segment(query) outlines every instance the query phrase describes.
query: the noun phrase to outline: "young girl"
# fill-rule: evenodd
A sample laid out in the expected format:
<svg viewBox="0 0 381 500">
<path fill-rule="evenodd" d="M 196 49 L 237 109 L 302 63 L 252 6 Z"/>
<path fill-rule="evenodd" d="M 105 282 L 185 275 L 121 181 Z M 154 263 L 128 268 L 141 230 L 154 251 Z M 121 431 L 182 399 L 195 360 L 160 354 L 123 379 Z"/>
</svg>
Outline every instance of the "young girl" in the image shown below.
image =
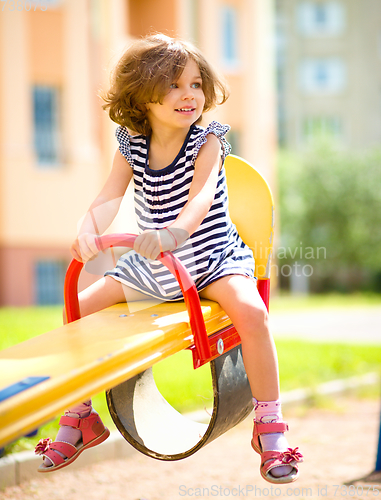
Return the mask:
<svg viewBox="0 0 381 500">
<path fill-rule="evenodd" d="M 161 263 L 155 260 L 161 252 L 171 251 L 184 263 L 191 274 L 202 297 L 218 302 L 229 316 L 241 336 L 244 361 L 253 396 L 255 415 L 252 447 L 262 456 L 261 475 L 272 483 L 287 483 L 297 479 L 300 452 L 290 449 L 284 434 L 289 427 L 283 422 L 280 403 L 276 350 L 269 331 L 267 311 L 256 287 L 252 252 L 242 241 L 229 217 L 225 176 L 223 164 L 231 149 L 224 136 L 230 128 L 213 121 L 206 129 L 198 125 L 204 112 L 226 101 L 228 94 L 223 84 L 197 49 L 189 44 L 161 35 L 154 35 L 134 43 L 122 57 L 115 70 L 111 87 L 105 98 L 111 119 L 120 125 L 115 133 L 119 143 L 108 180 L 90 208 L 71 250 L 77 261 L 86 262 L 98 253 L 96 242 L 97 234 L 103 233 L 112 222 L 129 183 L 133 178 L 135 193 L 135 209 L 140 231 L 133 250 L 122 256 L 114 269 L 107 272 L 103 278 L 79 294 L 81 315 L 85 316 L 117 303 L 153 297 L 163 300 L 179 300 L 182 295 L 175 279 Z M 71 407 L 60 420 L 60 427 L 55 443 L 45 439 L 37 445 L 36 452 L 45 456 L 39 471 L 50 472 L 69 465 L 84 450 L 104 441 L 110 435 L 91 405 L 91 400 Z"/>
</svg>

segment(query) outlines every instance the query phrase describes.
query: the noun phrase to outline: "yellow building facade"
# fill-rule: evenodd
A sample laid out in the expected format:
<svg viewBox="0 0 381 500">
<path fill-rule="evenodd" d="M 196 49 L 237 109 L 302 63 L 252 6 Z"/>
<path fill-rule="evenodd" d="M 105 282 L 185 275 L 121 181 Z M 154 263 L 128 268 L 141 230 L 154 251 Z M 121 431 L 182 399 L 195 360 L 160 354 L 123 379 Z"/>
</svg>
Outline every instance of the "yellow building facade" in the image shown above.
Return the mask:
<svg viewBox="0 0 381 500">
<path fill-rule="evenodd" d="M 62 295 L 62 281 L 70 256 L 70 246 L 76 235 L 77 223 L 101 188 L 108 174 L 117 145 L 114 133 L 116 126 L 102 109 L 98 91 L 108 87 L 110 71 L 123 51 L 134 38 L 157 31 L 193 41 L 225 77 L 231 87 L 231 96 L 224 106 L 204 116 L 204 125 L 214 118 L 233 127 L 228 138 L 233 145 L 233 152 L 249 160 L 274 185 L 273 167 L 276 138 L 272 50 L 272 15 L 271 2 L 260 0 L 101 0 L 43 0 L 39 2 L 18 2 L 19 10 L 11 10 L 8 2 L 0 14 L 0 305 L 22 305 L 60 303 Z M 133 214 L 127 216 L 124 211 L 109 231 L 133 231 Z M 82 279 L 82 287 L 95 278 L 89 274 Z"/>
<path fill-rule="evenodd" d="M 380 90 L 381 82 L 381 2 L 376 0 L 276 0 L 277 63 L 278 83 L 279 140 L 283 146 L 295 150 L 302 150 L 319 135 L 328 136 L 344 149 L 357 150 L 378 147 L 381 140 Z"/>
</svg>

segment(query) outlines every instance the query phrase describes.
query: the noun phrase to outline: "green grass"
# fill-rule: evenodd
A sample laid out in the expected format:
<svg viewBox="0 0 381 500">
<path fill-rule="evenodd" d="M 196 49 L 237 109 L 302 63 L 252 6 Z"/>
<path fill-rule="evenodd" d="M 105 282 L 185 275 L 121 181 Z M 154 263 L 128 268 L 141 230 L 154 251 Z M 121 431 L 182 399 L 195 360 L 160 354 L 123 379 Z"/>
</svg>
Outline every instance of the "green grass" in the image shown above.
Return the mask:
<svg viewBox="0 0 381 500">
<path fill-rule="evenodd" d="M 374 371 L 380 372 L 381 346 L 357 345 L 337 343 L 328 344 L 304 341 L 283 339 L 276 341 L 278 356 L 281 386 L 282 392 L 298 388 L 313 388 L 320 384 L 331 380 L 359 375 Z"/>
<path fill-rule="evenodd" d="M 327 344 L 294 340 L 282 340 L 276 342 L 278 357 L 281 387 L 282 392 L 300 388 L 313 388 L 324 382 L 340 378 L 344 378 L 380 370 L 381 346 L 364 346 L 341 344 Z M 158 364 L 154 369 L 155 379 L 160 390 L 165 398 L 180 411 L 187 411 L 206 406 L 212 407 L 213 397 L 210 382 L 211 381 L 209 365 L 193 371 L 189 352 L 183 351 Z"/>
<path fill-rule="evenodd" d="M 0 308 L 0 350 L 1 350 L 43 333 L 50 331 L 62 325 L 62 306 L 42 306 L 40 307 L 8 307 Z"/>
<path fill-rule="evenodd" d="M 183 412 L 196 410 L 202 408 L 213 408 L 213 395 L 211 374 L 209 363 L 195 370 L 193 369 L 192 358 L 190 351 L 182 351 L 168 358 L 154 366 L 153 371 L 156 383 L 158 388 L 167 401 L 179 411 Z"/>
<path fill-rule="evenodd" d="M 366 346 L 339 344 L 326 344 L 284 339 L 276 341 L 278 353 L 281 383 L 281 390 L 286 391 L 303 387 L 315 387 L 321 383 L 331 380 L 380 370 L 381 346 Z M 183 351 L 154 366 L 154 373 L 157 384 L 164 397 L 177 409 L 183 412 L 212 406 L 213 398 L 209 365 L 193 371 L 190 351 Z M 60 326 L 62 322 L 62 307 L 37 307 L 35 308 L 0 308 L 0 350 Z M 323 307 L 357 307 L 381 305 L 381 296 L 335 296 L 308 297 L 301 299 L 293 297 L 278 297 L 272 301 L 271 306 L 274 311 L 291 310 L 295 311 L 310 308 Z M 58 418 L 41 427 L 37 437 L 21 439 L 6 447 L 6 453 L 33 448 L 40 438 L 57 435 Z M 104 394 L 98 394 L 93 399 L 94 405 L 107 426 L 115 429 L 108 412 Z"/>
</svg>

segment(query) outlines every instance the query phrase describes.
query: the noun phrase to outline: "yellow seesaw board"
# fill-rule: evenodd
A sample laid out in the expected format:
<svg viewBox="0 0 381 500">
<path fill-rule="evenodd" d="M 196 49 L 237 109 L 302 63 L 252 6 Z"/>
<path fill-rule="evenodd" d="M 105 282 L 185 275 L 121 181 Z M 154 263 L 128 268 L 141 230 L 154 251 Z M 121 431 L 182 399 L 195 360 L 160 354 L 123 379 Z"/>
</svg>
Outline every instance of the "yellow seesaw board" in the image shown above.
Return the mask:
<svg viewBox="0 0 381 500">
<path fill-rule="evenodd" d="M 16 385 L 24 389 L 0 402 L 0 447 L 28 433 L 62 412 L 68 405 L 85 400 L 100 392 L 111 388 L 143 371 L 157 362 L 190 346 L 193 342 L 188 313 L 183 302 L 151 303 L 147 301 L 142 303 L 134 303 L 134 312 L 130 312 L 126 304 L 116 305 L 4 350 L 0 352 L 0 395 Z M 218 304 L 212 301 L 202 300 L 201 307 L 208 335 L 218 331 L 230 325 L 231 321 Z M 28 387 L 28 382 L 41 379 L 39 383 Z"/>
</svg>

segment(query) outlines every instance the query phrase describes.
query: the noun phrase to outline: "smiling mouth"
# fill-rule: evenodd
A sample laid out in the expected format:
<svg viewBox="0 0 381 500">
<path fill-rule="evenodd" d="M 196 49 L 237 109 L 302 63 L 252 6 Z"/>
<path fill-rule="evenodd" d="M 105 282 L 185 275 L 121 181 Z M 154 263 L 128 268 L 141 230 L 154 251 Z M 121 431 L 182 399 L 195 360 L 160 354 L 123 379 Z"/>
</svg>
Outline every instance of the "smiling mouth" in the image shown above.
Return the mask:
<svg viewBox="0 0 381 500">
<path fill-rule="evenodd" d="M 195 111 L 196 108 L 179 108 L 174 111 L 178 112 L 185 113 L 190 113 L 194 111 Z"/>
</svg>

